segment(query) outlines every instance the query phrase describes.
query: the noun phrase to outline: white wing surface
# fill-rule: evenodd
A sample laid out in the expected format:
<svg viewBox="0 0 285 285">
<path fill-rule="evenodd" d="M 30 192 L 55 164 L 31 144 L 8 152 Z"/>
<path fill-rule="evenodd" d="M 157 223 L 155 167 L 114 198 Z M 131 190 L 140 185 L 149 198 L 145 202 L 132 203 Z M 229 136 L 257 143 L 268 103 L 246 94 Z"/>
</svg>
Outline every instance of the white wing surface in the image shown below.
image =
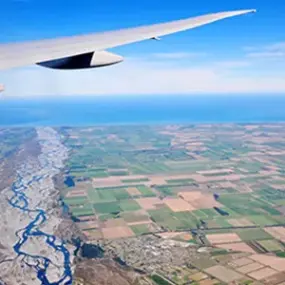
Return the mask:
<svg viewBox="0 0 285 285">
<path fill-rule="evenodd" d="M 0 69 L 4 69 L 39 63 L 49 62 L 54 60 L 63 59 L 96 52 L 119 46 L 150 39 L 156 39 L 162 36 L 191 29 L 223 19 L 248 13 L 255 12 L 255 10 L 240 10 L 235 11 L 216 13 L 166 23 L 119 30 L 86 35 L 68 37 L 28 42 L 4 44 L 0 45 Z"/>
</svg>

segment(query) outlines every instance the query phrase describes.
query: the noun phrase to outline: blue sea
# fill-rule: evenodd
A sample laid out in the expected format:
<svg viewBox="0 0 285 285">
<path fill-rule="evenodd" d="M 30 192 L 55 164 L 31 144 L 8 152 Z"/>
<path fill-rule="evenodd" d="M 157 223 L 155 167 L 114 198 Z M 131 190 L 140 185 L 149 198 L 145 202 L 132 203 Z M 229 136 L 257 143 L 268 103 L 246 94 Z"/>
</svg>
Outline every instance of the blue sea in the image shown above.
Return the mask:
<svg viewBox="0 0 285 285">
<path fill-rule="evenodd" d="M 84 126 L 110 124 L 154 124 L 177 123 L 224 123 L 228 122 L 235 123 L 276 122 L 285 122 L 285 95 L 266 95 L 204 95 L 188 96 L 184 95 L 134 96 L 104 96 L 84 97 L 80 96 L 76 97 L 40 98 L 15 99 L 3 98 L 0 99 L 0 126 Z"/>
</svg>

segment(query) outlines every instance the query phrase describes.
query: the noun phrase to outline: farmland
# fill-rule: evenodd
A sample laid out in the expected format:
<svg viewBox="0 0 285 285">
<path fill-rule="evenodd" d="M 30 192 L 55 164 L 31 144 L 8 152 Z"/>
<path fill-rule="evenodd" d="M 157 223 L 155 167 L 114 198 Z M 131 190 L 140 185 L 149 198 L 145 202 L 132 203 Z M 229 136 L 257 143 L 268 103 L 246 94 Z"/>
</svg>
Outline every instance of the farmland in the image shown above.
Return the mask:
<svg viewBox="0 0 285 285">
<path fill-rule="evenodd" d="M 285 145 L 281 143 L 285 136 L 285 126 L 281 124 L 271 129 L 263 125 L 241 125 L 234 125 L 160 126 L 112 126 L 81 128 L 59 128 L 66 146 L 70 149 L 70 156 L 66 163 L 66 174 L 73 182 L 62 191 L 62 200 L 69 210 L 70 214 L 82 229 L 82 233 L 91 241 L 102 240 L 116 240 L 155 234 L 171 234 L 183 232 L 188 234 L 195 245 L 218 247 L 220 251 L 243 251 L 247 253 L 270 252 L 280 257 L 284 251 L 285 233 L 283 232 L 285 224 Z M 80 225 L 87 222 L 91 224 L 91 231 Z M 213 268 L 212 272 L 215 278 L 217 268 Z M 263 132 L 264 128 L 271 131 Z"/>
</svg>

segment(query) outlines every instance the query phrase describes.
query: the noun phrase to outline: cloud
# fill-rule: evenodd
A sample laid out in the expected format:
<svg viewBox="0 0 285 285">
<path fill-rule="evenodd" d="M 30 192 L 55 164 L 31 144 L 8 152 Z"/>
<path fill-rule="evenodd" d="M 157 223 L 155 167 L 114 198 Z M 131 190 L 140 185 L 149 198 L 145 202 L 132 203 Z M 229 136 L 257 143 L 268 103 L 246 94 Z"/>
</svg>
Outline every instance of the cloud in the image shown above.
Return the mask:
<svg viewBox="0 0 285 285">
<path fill-rule="evenodd" d="M 279 59 L 284 58 L 285 60 L 285 42 L 279 42 L 281 43 L 277 43 L 257 48 L 251 47 L 247 47 L 246 50 L 248 51 L 247 56 L 247 57 L 251 58 L 264 59 Z"/>
<path fill-rule="evenodd" d="M 285 93 L 285 73 L 279 73 L 276 77 L 269 73 L 265 74 L 259 74 L 258 70 L 254 70 L 250 73 L 247 69 L 246 62 L 240 61 L 229 61 L 208 63 L 207 66 L 192 65 L 182 66 L 172 64 L 172 60 L 166 60 L 161 63 L 154 61 L 143 59 L 139 60 L 134 59 L 115 66 L 90 70 L 66 71 L 50 70 L 35 66 L 7 71 L 0 72 L 1 81 L 5 84 L 6 89 L 3 94 L 8 97 L 17 96 L 25 97 L 34 96 L 59 96 L 104 95 L 127 94 L 133 95 L 142 94 L 183 94 L 216 93 Z M 238 72 L 234 71 L 236 67 L 239 67 Z"/>
<path fill-rule="evenodd" d="M 250 66 L 252 64 L 248 61 L 244 60 L 233 60 L 231 61 L 224 61 L 216 62 L 216 65 L 222 67 L 232 69 L 246 67 Z"/>
<path fill-rule="evenodd" d="M 183 59 L 194 58 L 204 56 L 206 55 L 206 53 L 192 52 L 175 52 L 171 53 L 157 53 L 150 55 L 153 57 L 160 59 L 167 59 L 171 60 L 172 59 L 176 60 L 179 59 Z"/>
</svg>

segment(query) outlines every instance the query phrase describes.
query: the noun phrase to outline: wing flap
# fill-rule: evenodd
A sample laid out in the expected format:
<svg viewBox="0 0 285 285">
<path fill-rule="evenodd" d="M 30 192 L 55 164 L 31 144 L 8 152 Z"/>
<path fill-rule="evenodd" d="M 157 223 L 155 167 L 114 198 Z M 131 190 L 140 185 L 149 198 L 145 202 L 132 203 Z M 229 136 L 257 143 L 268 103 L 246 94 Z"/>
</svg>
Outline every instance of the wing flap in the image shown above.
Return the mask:
<svg viewBox="0 0 285 285">
<path fill-rule="evenodd" d="M 102 50 L 141 41 L 154 38 L 159 38 L 166 35 L 184 31 L 227 18 L 244 14 L 255 12 L 255 10 L 240 10 L 238 11 L 224 12 L 205 15 L 182 20 L 174 21 L 166 23 L 139 27 L 101 33 L 86 35 L 44 40 L 22 43 L 4 44 L 0 45 L 0 69 L 4 69 L 43 62 L 72 56 L 82 54 L 93 52 L 97 50 Z"/>
</svg>

